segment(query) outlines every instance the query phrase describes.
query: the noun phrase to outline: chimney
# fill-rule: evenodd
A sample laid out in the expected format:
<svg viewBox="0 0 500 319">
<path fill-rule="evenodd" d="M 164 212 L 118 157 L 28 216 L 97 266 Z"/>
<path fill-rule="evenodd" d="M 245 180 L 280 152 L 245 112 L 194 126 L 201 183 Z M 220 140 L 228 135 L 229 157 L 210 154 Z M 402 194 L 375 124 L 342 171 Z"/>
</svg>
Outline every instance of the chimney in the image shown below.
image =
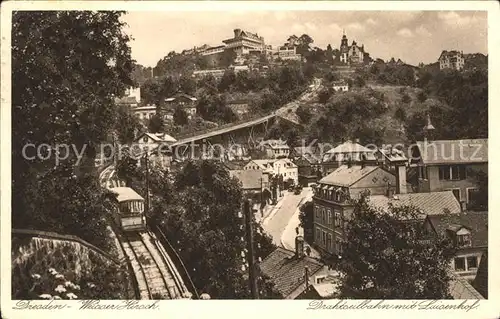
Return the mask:
<svg viewBox="0 0 500 319">
<path fill-rule="evenodd" d="M 234 29 L 234 38 L 240 37 L 239 36 L 241 33 L 241 29 Z"/>
<path fill-rule="evenodd" d="M 407 192 L 407 187 L 406 170 L 406 166 L 404 165 L 400 165 L 404 163 L 398 163 L 396 167 L 396 193 L 399 194 L 406 194 Z"/>
<path fill-rule="evenodd" d="M 302 236 L 296 236 L 295 241 L 295 256 L 298 260 L 299 259 L 304 257 L 304 240 Z"/>
</svg>

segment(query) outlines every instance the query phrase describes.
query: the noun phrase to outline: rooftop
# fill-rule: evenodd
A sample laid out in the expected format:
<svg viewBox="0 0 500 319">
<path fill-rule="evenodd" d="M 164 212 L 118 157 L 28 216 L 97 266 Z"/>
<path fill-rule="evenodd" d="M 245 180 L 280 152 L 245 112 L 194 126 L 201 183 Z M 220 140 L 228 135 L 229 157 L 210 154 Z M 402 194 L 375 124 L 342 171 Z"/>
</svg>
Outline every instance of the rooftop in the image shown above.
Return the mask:
<svg viewBox="0 0 500 319">
<path fill-rule="evenodd" d="M 449 289 L 453 299 L 457 299 L 464 300 L 471 299 L 475 300 L 480 299 L 484 299 L 482 295 L 465 279 L 453 275 L 449 285 Z"/>
<path fill-rule="evenodd" d="M 301 285 L 305 287 L 304 283 L 305 267 L 307 266 L 309 270 L 309 276 L 312 276 L 323 268 L 324 265 L 315 259 L 305 256 L 302 258 L 296 258 L 294 251 L 288 250 L 279 246 L 278 248 L 262 261 L 260 265 L 261 270 L 265 275 L 270 277 L 275 284 L 278 291 L 285 297 L 289 295 Z"/>
<path fill-rule="evenodd" d="M 229 162 L 224 162 L 224 166 L 229 170 L 239 170 L 243 169 L 243 167 L 250 161 L 227 161 Z"/>
<path fill-rule="evenodd" d="M 364 167 L 357 165 L 349 167 L 347 165 L 343 165 L 338 168 L 334 171 L 320 180 L 318 183 L 323 184 L 327 184 L 331 185 L 348 187 L 352 185 L 358 181 L 365 176 L 376 170 L 381 168 L 377 166 L 366 166 Z"/>
<path fill-rule="evenodd" d="M 375 150 L 365 147 L 356 142 L 353 143 L 353 142 L 349 140 L 343 143 L 328 151 L 327 154 L 342 153 L 349 153 L 360 152 L 373 153 L 376 151 Z"/>
<path fill-rule="evenodd" d="M 116 188 L 111 188 L 110 191 L 114 193 L 117 197 L 118 202 L 133 200 L 144 200 L 144 198 L 137 193 L 131 188 L 127 187 L 114 187 Z"/>
<path fill-rule="evenodd" d="M 488 212 L 468 212 L 454 215 L 438 215 L 428 216 L 427 218 L 437 233 L 444 235 L 448 229 L 456 231 L 463 227 L 469 229 L 471 233 L 472 243 L 472 247 L 484 247 L 488 245 Z"/>
<path fill-rule="evenodd" d="M 488 298 L 488 256 L 487 252 L 484 252 L 482 256 L 476 276 L 472 284 L 473 286 L 483 297 Z"/>
<path fill-rule="evenodd" d="M 144 134 L 140 136 L 136 139 L 139 140 L 144 135 L 148 136 L 156 142 L 169 142 L 173 143 L 176 142 L 176 139 L 169 135 L 165 133 L 144 133 Z"/>
<path fill-rule="evenodd" d="M 268 146 L 273 149 L 289 149 L 289 147 L 286 142 L 287 141 L 279 140 L 267 140 L 261 141 L 259 146 L 261 147 L 265 147 Z"/>
<path fill-rule="evenodd" d="M 192 101 L 197 101 L 197 99 L 196 98 L 184 93 L 178 93 L 172 97 L 168 98 L 165 99 L 166 102 L 171 102 L 177 99 L 178 98 L 183 97 Z"/>
<path fill-rule="evenodd" d="M 439 215 L 444 213 L 444 210 L 449 210 L 450 214 L 461 214 L 461 209 L 460 205 L 452 191 L 441 191 L 443 192 L 420 193 L 398 194 L 391 197 L 388 197 L 384 195 L 377 195 L 369 196 L 370 204 L 373 207 L 378 208 L 386 211 L 391 203 L 394 207 L 411 206 L 421 210 L 423 219 L 427 215 Z"/>
<path fill-rule="evenodd" d="M 138 102 L 135 96 L 125 96 L 127 97 L 117 98 L 115 99 L 115 103 L 118 104 L 137 104 Z"/>
<path fill-rule="evenodd" d="M 421 161 L 425 164 L 439 164 L 482 163 L 488 163 L 488 139 L 469 139 L 467 140 L 452 140 L 420 141 L 417 142 L 417 146 L 420 154 Z"/>
<path fill-rule="evenodd" d="M 266 175 L 263 174 L 261 170 L 230 170 L 230 176 L 238 179 L 242 184 L 242 190 L 255 189 L 261 189 L 263 182 L 267 182 L 264 179 Z"/>
</svg>

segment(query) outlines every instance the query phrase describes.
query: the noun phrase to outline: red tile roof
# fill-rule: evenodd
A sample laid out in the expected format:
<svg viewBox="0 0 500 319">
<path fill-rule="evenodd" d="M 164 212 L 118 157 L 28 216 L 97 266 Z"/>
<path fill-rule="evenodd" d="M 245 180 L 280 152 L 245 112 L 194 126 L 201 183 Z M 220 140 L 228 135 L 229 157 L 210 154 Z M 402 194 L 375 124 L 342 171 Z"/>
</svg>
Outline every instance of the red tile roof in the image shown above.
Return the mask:
<svg viewBox="0 0 500 319">
<path fill-rule="evenodd" d="M 289 295 L 301 285 L 305 287 L 304 274 L 305 276 L 305 267 L 307 266 L 309 270 L 309 276 L 312 276 L 323 268 L 324 265 L 315 259 L 305 256 L 299 259 L 295 257 L 295 252 L 279 247 L 262 261 L 260 265 L 261 271 L 273 281 L 277 290 L 285 297 Z"/>
</svg>

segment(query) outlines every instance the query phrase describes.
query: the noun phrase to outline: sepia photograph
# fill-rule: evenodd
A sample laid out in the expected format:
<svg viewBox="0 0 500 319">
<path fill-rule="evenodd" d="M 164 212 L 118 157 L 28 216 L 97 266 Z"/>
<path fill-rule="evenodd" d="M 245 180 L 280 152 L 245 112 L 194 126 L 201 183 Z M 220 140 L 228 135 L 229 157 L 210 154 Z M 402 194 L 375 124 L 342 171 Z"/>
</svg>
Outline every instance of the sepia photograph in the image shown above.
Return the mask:
<svg viewBox="0 0 500 319">
<path fill-rule="evenodd" d="M 425 307 L 425 300 L 488 300 L 488 31 L 488 10 L 393 10 L 379 6 L 378 11 L 348 10 L 265 10 L 248 3 L 252 10 L 160 10 L 90 9 L 11 10 L 10 44 L 1 48 L 9 51 L 10 77 L 10 114 L 10 149 L 1 150 L 11 167 L 11 176 L 1 176 L 10 186 L 9 210 L 1 213 L 10 216 L 10 292 L 12 300 L 80 300 L 81 309 L 101 309 L 100 300 L 232 300 L 236 299 L 315 300 L 305 306 L 321 308 L 327 300 L 415 300 L 413 307 Z"/>
</svg>

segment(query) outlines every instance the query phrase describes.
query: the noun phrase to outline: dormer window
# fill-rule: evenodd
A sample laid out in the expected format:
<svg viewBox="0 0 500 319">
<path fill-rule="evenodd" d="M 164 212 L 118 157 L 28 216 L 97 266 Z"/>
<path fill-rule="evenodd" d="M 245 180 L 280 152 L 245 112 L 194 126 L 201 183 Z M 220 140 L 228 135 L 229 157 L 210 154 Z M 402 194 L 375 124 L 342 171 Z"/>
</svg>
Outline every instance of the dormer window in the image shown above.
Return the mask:
<svg viewBox="0 0 500 319">
<path fill-rule="evenodd" d="M 457 235 L 457 242 L 458 246 L 463 247 L 467 247 L 471 246 L 471 238 L 470 234 L 468 235 Z"/>
<path fill-rule="evenodd" d="M 471 234 L 469 230 L 465 228 L 462 228 L 458 230 L 456 234 L 456 238 L 457 246 L 462 247 L 470 247 L 471 245 Z"/>
</svg>

